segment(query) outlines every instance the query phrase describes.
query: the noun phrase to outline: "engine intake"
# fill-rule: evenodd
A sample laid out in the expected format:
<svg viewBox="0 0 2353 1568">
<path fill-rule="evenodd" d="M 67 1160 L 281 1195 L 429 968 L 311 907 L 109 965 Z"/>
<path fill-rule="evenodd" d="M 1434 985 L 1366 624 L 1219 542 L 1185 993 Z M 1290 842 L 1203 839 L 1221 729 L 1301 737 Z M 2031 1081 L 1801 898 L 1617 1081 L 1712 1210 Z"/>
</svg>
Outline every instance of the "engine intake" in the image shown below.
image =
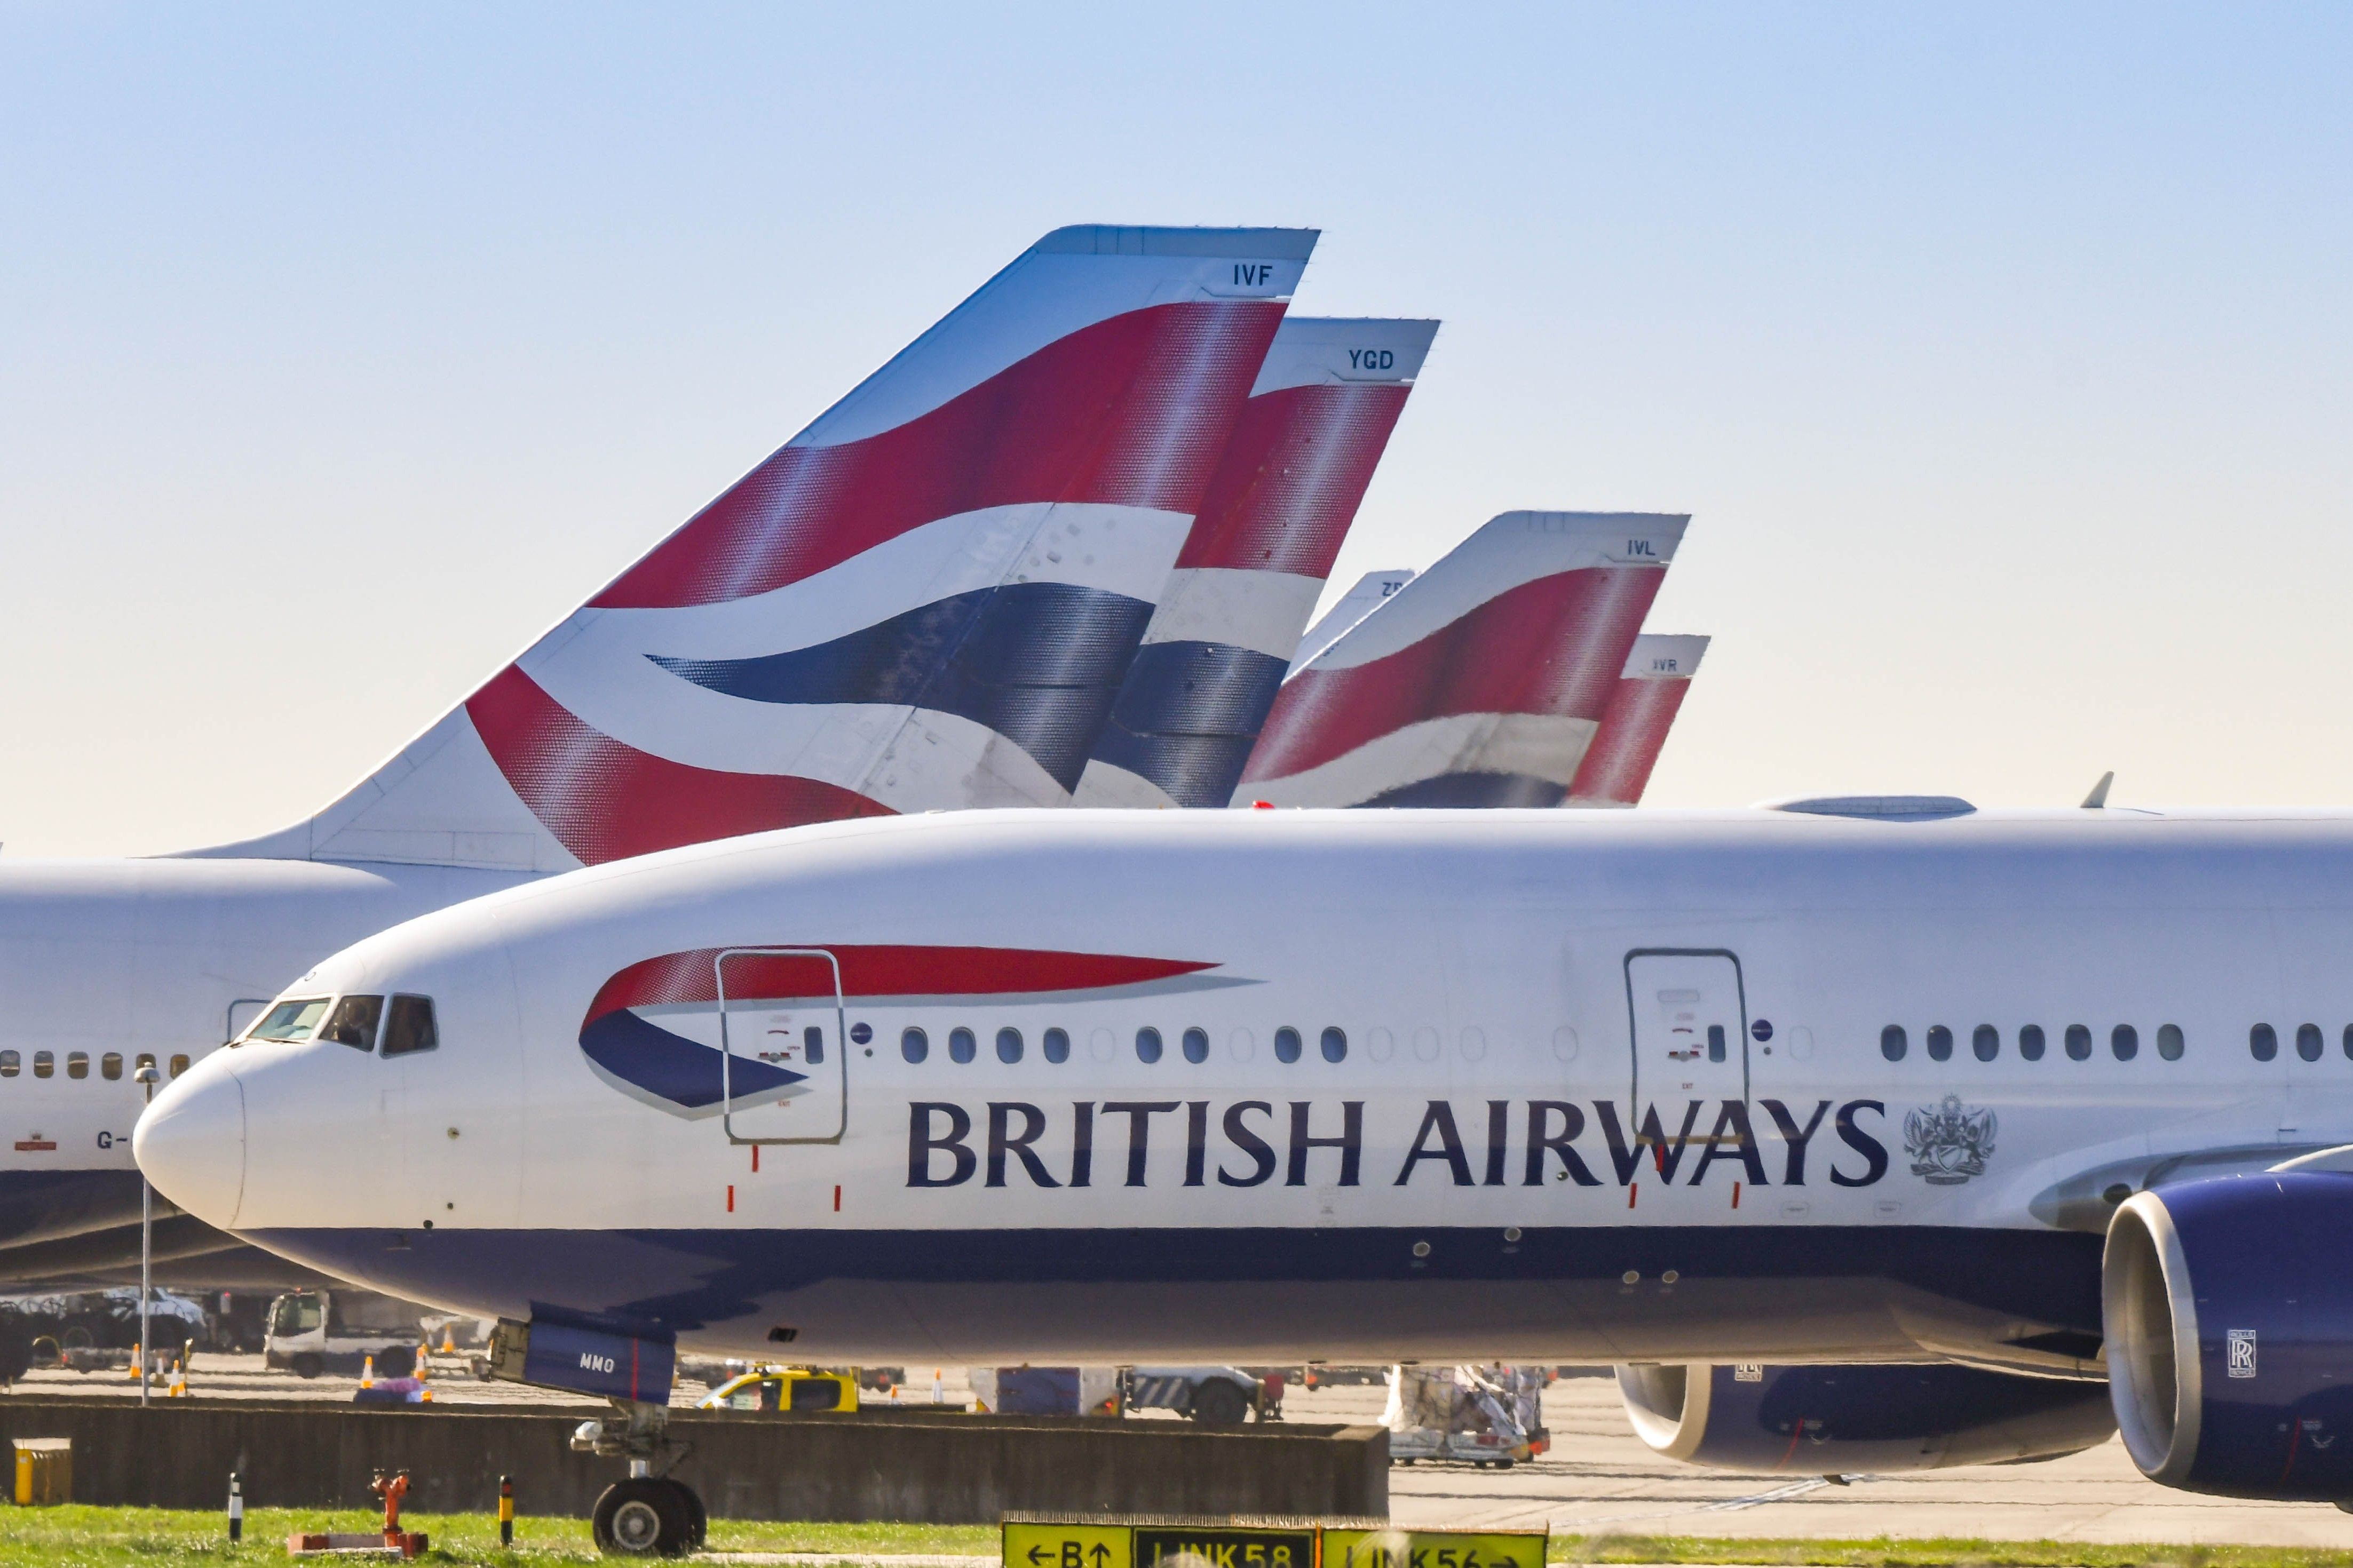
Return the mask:
<svg viewBox="0 0 2353 1568">
<path fill-rule="evenodd" d="M 1821 1473 L 1917 1471 L 1954 1466 L 2054 1458 L 2104 1442 L 2116 1430 L 2104 1385 L 1937 1363 L 1893 1365 L 1621 1365 L 1616 1369 L 1621 1397 L 1637 1435 L 1656 1453 L 1697 1464 L 1748 1470 Z"/>
<path fill-rule="evenodd" d="M 2126 1447 L 2145 1476 L 2186 1489 L 2268 1500 L 2353 1500 L 2353 1174 L 2310 1171 L 2276 1171 L 2180 1184 L 2135 1194 L 2122 1203 L 2110 1226 L 2104 1261 L 2103 1310 L 2113 1405 Z"/>
</svg>

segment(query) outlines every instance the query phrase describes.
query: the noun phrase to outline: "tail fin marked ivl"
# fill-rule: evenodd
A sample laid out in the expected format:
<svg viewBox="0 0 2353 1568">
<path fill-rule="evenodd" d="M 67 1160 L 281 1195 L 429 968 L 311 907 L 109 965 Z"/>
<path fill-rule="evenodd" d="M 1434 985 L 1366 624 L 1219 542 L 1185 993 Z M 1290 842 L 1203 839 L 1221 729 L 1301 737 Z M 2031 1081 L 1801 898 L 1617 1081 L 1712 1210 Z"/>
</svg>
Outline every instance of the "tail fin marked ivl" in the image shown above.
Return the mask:
<svg viewBox="0 0 2353 1568">
<path fill-rule="evenodd" d="M 1282 689 L 1234 799 L 1301 805 L 1556 805 L 1564 796 L 1614 691 L 1627 656 L 1689 520 L 1682 514 L 1522 512 L 1499 515 L 1313 658 Z"/>
</svg>

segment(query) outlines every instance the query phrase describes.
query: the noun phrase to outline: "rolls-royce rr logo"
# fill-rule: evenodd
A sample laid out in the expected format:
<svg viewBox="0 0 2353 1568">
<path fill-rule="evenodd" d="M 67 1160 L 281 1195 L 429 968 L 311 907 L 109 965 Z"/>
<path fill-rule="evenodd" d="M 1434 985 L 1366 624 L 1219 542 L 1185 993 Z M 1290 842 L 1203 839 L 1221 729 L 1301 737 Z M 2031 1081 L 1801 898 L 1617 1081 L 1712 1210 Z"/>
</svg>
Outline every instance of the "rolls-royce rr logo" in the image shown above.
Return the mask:
<svg viewBox="0 0 2353 1568">
<path fill-rule="evenodd" d="M 2226 1365 L 2227 1376 L 2233 1379 L 2252 1379 L 2257 1375 L 2257 1332 L 2253 1330 L 2231 1330 L 2226 1331 Z"/>
<path fill-rule="evenodd" d="M 1917 1108 L 1907 1113 L 1905 1122 L 1905 1149 L 1912 1160 L 1911 1170 L 1931 1184 L 1952 1186 L 1983 1173 L 1994 1149 L 1998 1121 L 1990 1110 L 1967 1110 L 1957 1094 L 1947 1094 L 1937 1106 Z"/>
</svg>

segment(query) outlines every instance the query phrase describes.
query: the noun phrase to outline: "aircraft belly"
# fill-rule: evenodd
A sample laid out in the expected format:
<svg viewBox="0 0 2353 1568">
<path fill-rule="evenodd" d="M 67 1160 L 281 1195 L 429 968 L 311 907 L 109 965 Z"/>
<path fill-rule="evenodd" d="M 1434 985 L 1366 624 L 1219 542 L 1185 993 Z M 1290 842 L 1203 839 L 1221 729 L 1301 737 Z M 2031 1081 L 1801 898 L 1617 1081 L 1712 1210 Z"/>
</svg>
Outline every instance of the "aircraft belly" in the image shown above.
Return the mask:
<svg viewBox="0 0 2353 1568">
<path fill-rule="evenodd" d="M 269 1230 L 247 1237 L 292 1258 L 386 1291 L 485 1315 L 593 1321 L 710 1350 L 753 1352 L 788 1342 L 795 1356 L 830 1363 L 925 1358 L 1109 1361 L 1203 1355 L 1247 1361 L 1511 1357 L 1539 1361 L 1920 1359 L 1925 1350 L 1905 1327 L 1922 1300 L 1950 1300 L 1956 1315 L 2012 1314 L 2026 1326 L 2097 1334 L 2099 1238 L 2064 1233 L 1919 1226 L 1536 1229 L 1508 1246 L 1492 1229 L 1176 1229 L 874 1232 L 756 1230 Z"/>
</svg>

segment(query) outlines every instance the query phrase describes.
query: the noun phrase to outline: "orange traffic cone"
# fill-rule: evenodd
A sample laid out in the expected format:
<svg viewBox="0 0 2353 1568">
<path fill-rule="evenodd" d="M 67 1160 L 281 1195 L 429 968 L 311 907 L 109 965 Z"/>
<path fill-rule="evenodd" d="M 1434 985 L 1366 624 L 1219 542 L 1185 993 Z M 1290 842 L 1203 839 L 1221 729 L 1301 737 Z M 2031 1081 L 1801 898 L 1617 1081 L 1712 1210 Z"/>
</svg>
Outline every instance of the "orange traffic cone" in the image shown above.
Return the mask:
<svg viewBox="0 0 2353 1568">
<path fill-rule="evenodd" d="M 172 1380 L 167 1391 L 167 1397 L 186 1397 L 187 1391 L 184 1361 L 175 1357 Z"/>
<path fill-rule="evenodd" d="M 457 1352 L 454 1342 L 454 1322 L 445 1324 L 444 1336 L 439 1353 L 446 1355 L 453 1355 Z"/>
<path fill-rule="evenodd" d="M 373 1356 L 370 1352 L 364 1357 L 363 1373 L 359 1386 L 363 1389 L 370 1389 L 374 1388 Z"/>
<path fill-rule="evenodd" d="M 131 1381 L 139 1381 L 145 1356 L 144 1347 L 142 1343 L 134 1345 L 129 1374 Z"/>
<path fill-rule="evenodd" d="M 415 1364 L 415 1376 L 419 1387 L 420 1402 L 431 1402 L 433 1395 L 429 1384 L 428 1346 L 421 1342 L 417 1349 Z"/>
</svg>

